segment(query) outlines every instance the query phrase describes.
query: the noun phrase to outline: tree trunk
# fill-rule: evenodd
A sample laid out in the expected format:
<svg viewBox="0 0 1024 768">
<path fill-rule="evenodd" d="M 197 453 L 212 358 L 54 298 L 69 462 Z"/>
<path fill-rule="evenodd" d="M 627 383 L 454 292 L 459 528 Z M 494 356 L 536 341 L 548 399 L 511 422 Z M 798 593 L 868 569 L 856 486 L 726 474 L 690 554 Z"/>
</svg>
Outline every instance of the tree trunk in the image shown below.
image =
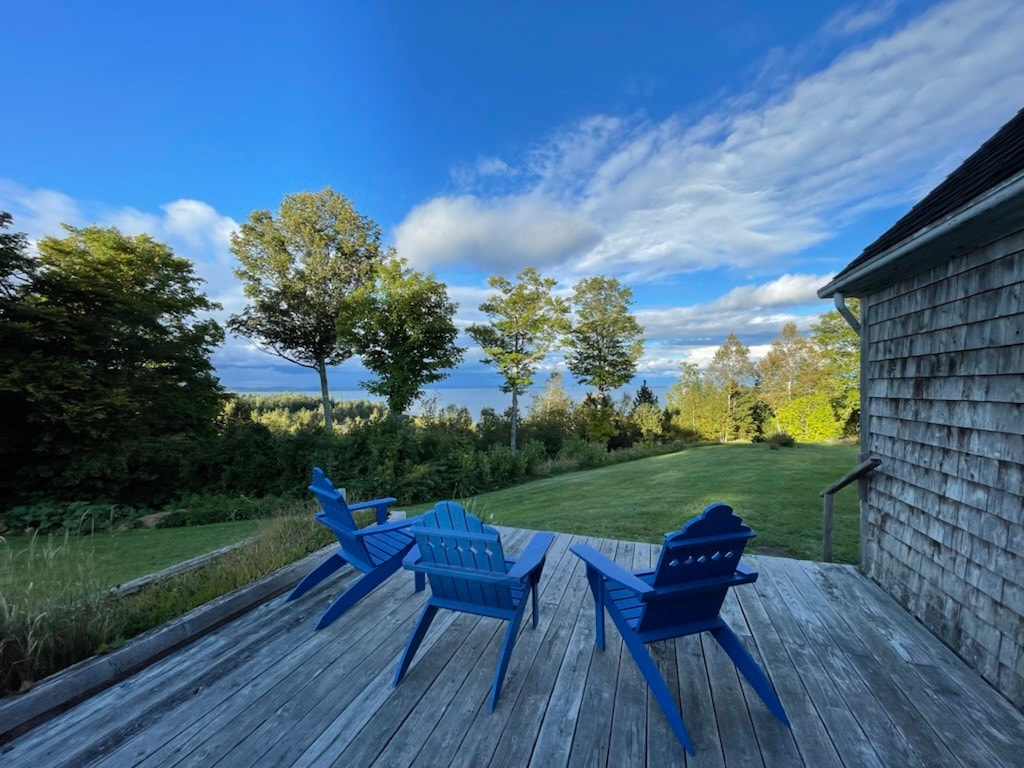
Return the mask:
<svg viewBox="0 0 1024 768">
<path fill-rule="evenodd" d="M 510 431 L 510 448 L 512 453 L 515 454 L 517 450 L 518 405 L 518 395 L 517 391 L 514 387 L 512 390 L 512 401 Z"/>
<path fill-rule="evenodd" d="M 328 434 L 333 433 L 333 423 L 332 404 L 328 387 L 328 382 L 325 361 L 322 360 L 317 363 L 317 371 L 319 375 L 324 416 L 325 426 L 325 430 Z"/>
</svg>

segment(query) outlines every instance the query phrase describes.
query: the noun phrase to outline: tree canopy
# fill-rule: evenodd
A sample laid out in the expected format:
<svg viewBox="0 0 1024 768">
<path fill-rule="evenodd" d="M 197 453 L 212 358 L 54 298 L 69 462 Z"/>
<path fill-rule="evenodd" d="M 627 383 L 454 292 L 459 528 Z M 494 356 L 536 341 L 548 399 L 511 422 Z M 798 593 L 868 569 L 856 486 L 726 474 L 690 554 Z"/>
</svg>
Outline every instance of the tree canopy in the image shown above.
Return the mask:
<svg viewBox="0 0 1024 768">
<path fill-rule="evenodd" d="M 502 276 L 491 276 L 487 284 L 497 292 L 480 306 L 480 310 L 488 316 L 488 323 L 469 326 L 467 332 L 483 349 L 485 356 L 481 362 L 495 366 L 504 379 L 501 390 L 512 394 L 511 449 L 515 452 L 518 420 L 518 399 L 532 383 L 540 363 L 568 328 L 568 304 L 564 299 L 551 295 L 557 281 L 540 275 L 535 268 L 529 267 L 520 272 L 514 283 Z"/>
<path fill-rule="evenodd" d="M 860 408 L 860 338 L 838 311 L 831 310 L 820 317 L 817 323 L 811 326 L 811 339 L 819 351 L 828 395 L 834 409 L 843 421 L 845 434 L 856 434 L 858 430 L 858 419 Z M 858 299 L 849 299 L 848 304 L 855 315 L 859 316 L 860 304 Z"/>
<path fill-rule="evenodd" d="M 821 384 L 821 373 L 820 356 L 813 343 L 800 334 L 795 323 L 790 322 L 784 325 L 778 337 L 774 339 L 769 350 L 759 362 L 757 368 L 759 375 L 759 394 L 775 415 L 777 421 L 779 411 L 796 399 L 816 392 Z"/>
<path fill-rule="evenodd" d="M 446 379 L 449 370 L 461 363 L 464 351 L 454 343 L 458 332 L 453 322 L 456 306 L 448 296 L 445 285 L 433 277 L 406 268 L 404 260 L 393 258 L 381 268 L 375 282 L 360 293 L 357 301 L 346 307 L 339 319 L 339 339 L 360 355 L 365 366 L 378 376 L 375 380 L 360 382 L 366 390 L 386 398 L 390 412 L 397 414 L 404 413 L 422 392 L 423 385 Z"/>
<path fill-rule="evenodd" d="M 566 365 L 577 380 L 586 385 L 593 386 L 602 395 L 629 382 L 635 374 L 638 361 L 643 351 L 643 328 L 629 312 L 633 299 L 631 288 L 620 284 L 616 279 L 597 276 L 580 280 L 574 288 L 573 302 L 576 318 L 567 341 Z"/>
<path fill-rule="evenodd" d="M 146 235 L 128 236 L 111 227 L 66 228 L 65 238 L 46 237 L 38 243 L 38 260 L 28 257 L 21 239 L 3 241 L 2 274 L 0 391 L 6 414 L 17 414 L 5 424 L 4 447 L 29 448 L 32 455 L 7 456 L 4 463 L 21 462 L 30 476 L 36 469 L 60 483 L 63 479 L 91 489 L 97 498 L 116 493 L 133 471 L 135 484 L 144 485 L 147 473 L 161 473 L 160 467 L 139 465 L 156 451 L 172 451 L 172 436 L 196 434 L 212 428 L 224 398 L 209 359 L 211 352 L 223 339 L 223 330 L 207 313 L 217 307 L 201 291 L 191 263 Z"/>
<path fill-rule="evenodd" d="M 318 192 L 301 192 L 285 196 L 276 217 L 267 210 L 256 210 L 232 237 L 231 249 L 241 266 L 234 273 L 243 283 L 245 295 L 251 301 L 242 312 L 229 319 L 229 328 L 269 352 L 298 365 L 318 371 L 327 432 L 333 429 L 327 369 L 351 357 L 354 351 L 347 336 L 339 333 L 339 317 L 353 317 L 349 304 L 357 300 L 359 290 L 369 284 L 388 253 L 381 246 L 381 229 L 369 217 L 359 214 L 347 198 L 328 187 Z"/>
</svg>

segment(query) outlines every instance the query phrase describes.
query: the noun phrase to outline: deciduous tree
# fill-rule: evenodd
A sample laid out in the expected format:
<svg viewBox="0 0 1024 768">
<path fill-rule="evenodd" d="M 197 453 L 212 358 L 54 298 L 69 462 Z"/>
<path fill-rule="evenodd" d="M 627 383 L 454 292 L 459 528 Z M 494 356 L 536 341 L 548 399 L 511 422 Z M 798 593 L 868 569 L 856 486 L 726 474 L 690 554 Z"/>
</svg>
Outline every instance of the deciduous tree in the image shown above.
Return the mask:
<svg viewBox="0 0 1024 768">
<path fill-rule="evenodd" d="M 224 334 L 208 313 L 217 307 L 201 291 L 191 263 L 146 235 L 126 236 L 114 228 L 90 227 L 68 228 L 65 238 L 46 237 L 38 243 L 39 261 L 4 256 L 2 323 L 3 328 L 0 391 L 7 407 L 17 407 L 18 420 L 31 434 L 32 456 L 20 457 L 32 475 L 60 478 L 53 490 L 112 497 L 126 495 L 129 481 L 139 489 L 165 471 L 153 457 L 160 451 L 171 455 L 175 438 L 211 430 L 224 400 L 208 356 Z M 16 281 L 9 278 L 10 264 L 21 271 Z"/>
<path fill-rule="evenodd" d="M 462 361 L 464 351 L 454 343 L 458 332 L 452 321 L 457 307 L 448 296 L 445 285 L 433 277 L 406 268 L 404 260 L 395 258 L 388 261 L 380 270 L 374 284 L 360 292 L 359 299 L 343 308 L 338 325 L 339 339 L 360 355 L 365 366 L 378 376 L 375 380 L 360 382 L 366 390 L 386 398 L 390 412 L 396 414 L 404 413 L 422 392 L 423 385 L 446 379 L 449 371 Z"/>
<path fill-rule="evenodd" d="M 838 311 L 832 310 L 822 315 L 817 323 L 811 326 L 811 339 L 820 350 L 825 380 L 823 386 L 828 392 L 838 420 L 844 424 L 845 432 L 850 435 L 856 435 L 858 431 L 858 417 L 860 406 L 860 338 Z M 855 315 L 859 315 L 860 308 L 858 299 L 850 299 L 848 304 Z"/>
<path fill-rule="evenodd" d="M 540 362 L 555 345 L 558 339 L 567 329 L 568 304 L 564 299 L 551 295 L 557 280 L 542 277 L 535 268 L 529 267 L 520 272 L 514 283 L 502 276 L 492 276 L 488 281 L 489 286 L 498 291 L 479 307 L 488 317 L 487 324 L 472 325 L 466 331 L 482 348 L 485 355 L 482 362 L 495 366 L 504 379 L 501 390 L 512 394 L 510 443 L 512 452 L 516 451 L 519 414 L 518 399 L 532 383 Z"/>
<path fill-rule="evenodd" d="M 359 214 L 346 196 L 329 189 L 285 195 L 276 217 L 267 210 L 256 210 L 232 237 L 231 249 L 241 266 L 235 271 L 250 302 L 240 314 L 230 317 L 229 328 L 271 353 L 300 366 L 315 370 L 319 378 L 326 430 L 333 431 L 332 402 L 329 394 L 327 368 L 351 357 L 354 349 L 338 332 L 339 317 L 353 317 L 349 307 L 360 289 L 369 284 L 388 253 L 381 245 L 381 229 L 369 217 Z"/>
<path fill-rule="evenodd" d="M 778 431 L 783 431 L 779 419 L 779 411 L 794 400 L 814 393 L 820 389 L 822 382 L 822 369 L 820 356 L 816 347 L 800 334 L 795 323 L 786 323 L 766 354 L 759 362 L 757 367 L 759 375 L 758 389 L 761 397 L 771 410 Z"/>
<path fill-rule="evenodd" d="M 725 416 L 722 426 L 720 439 L 727 440 L 752 436 L 754 427 L 753 420 L 747 400 L 740 397 L 741 393 L 752 388 L 756 380 L 756 371 L 749 355 L 749 348 L 740 341 L 733 333 L 729 333 L 724 343 L 716 352 L 708 367 L 707 374 L 709 381 L 723 394 L 725 402 Z"/>
<path fill-rule="evenodd" d="M 573 305 L 576 317 L 567 341 L 566 365 L 580 383 L 594 387 L 602 397 L 610 390 L 626 385 L 634 376 L 638 361 L 643 351 L 643 327 L 628 311 L 634 301 L 630 287 L 621 285 L 616 279 L 599 276 L 580 280 L 574 288 Z"/>
</svg>

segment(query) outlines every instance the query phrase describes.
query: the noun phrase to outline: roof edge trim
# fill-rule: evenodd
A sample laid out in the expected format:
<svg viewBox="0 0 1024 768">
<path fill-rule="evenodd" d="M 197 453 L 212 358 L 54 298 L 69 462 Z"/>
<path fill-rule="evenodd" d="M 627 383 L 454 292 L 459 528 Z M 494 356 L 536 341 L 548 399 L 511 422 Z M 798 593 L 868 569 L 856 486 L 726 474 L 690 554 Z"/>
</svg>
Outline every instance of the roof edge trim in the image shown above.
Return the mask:
<svg viewBox="0 0 1024 768">
<path fill-rule="evenodd" d="M 925 227 L 872 259 L 845 274 L 841 274 L 817 291 L 817 295 L 822 299 L 832 298 L 837 292 L 846 292 L 850 285 L 861 282 L 875 272 L 960 226 L 967 221 L 984 212 L 1001 204 L 1015 196 L 1024 193 L 1024 170 L 976 197 L 967 204 L 938 222 Z"/>
</svg>

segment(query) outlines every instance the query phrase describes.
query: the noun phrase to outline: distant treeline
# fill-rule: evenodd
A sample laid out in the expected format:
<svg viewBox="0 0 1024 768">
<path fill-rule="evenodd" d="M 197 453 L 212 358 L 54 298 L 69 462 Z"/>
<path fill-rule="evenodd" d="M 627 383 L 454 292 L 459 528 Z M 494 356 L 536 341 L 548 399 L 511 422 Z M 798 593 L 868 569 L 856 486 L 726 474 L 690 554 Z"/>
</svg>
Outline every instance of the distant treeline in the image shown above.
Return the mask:
<svg viewBox="0 0 1024 768">
<path fill-rule="evenodd" d="M 493 323 L 477 334 L 494 345 L 484 350 L 501 371 L 514 406 L 503 414 L 484 408 L 475 424 L 467 408 L 426 406 L 417 418 L 403 414 L 410 399 L 436 372 L 392 381 L 402 392 L 388 399 L 401 408 L 289 395 L 236 397 L 223 392 L 209 358 L 225 334 L 209 313 L 218 307 L 203 294 L 191 263 L 147 235 L 128 236 L 111 227 L 68 228 L 65 238 L 42 238 L 31 253 L 25 235 L 6 232 L 12 217 L 0 211 L 0 418 L 0 509 L 52 501 L 105 502 L 156 507 L 192 494 L 302 496 L 312 466 L 321 466 L 356 498 L 394 494 L 404 503 L 463 497 L 538 475 L 588 467 L 698 441 L 758 440 L 786 431 L 799 440 L 821 440 L 855 434 L 858 372 L 856 337 L 834 311 L 824 315 L 807 340 L 789 324 L 756 366 L 742 342 L 730 335 L 705 371 L 687 363 L 662 406 L 646 384 L 617 402 L 603 394 L 633 380 L 641 347 L 638 326 L 627 313 L 632 292 L 609 278 L 590 278 L 576 286 L 577 324 L 564 320 L 568 307 L 541 307 L 535 322 L 509 329 L 524 305 L 543 304 L 554 282 L 526 269 L 515 283 L 492 277 L 496 295 L 484 305 Z M 576 404 L 567 396 L 559 373 L 552 376 L 521 418 L 515 396 L 525 390 L 557 331 L 573 337 L 566 367 L 595 391 Z M 502 345 L 511 339 L 548 338 L 524 364 L 519 341 L 508 351 Z M 333 320 L 321 329 L 336 344 Z"/>
</svg>

